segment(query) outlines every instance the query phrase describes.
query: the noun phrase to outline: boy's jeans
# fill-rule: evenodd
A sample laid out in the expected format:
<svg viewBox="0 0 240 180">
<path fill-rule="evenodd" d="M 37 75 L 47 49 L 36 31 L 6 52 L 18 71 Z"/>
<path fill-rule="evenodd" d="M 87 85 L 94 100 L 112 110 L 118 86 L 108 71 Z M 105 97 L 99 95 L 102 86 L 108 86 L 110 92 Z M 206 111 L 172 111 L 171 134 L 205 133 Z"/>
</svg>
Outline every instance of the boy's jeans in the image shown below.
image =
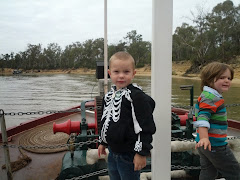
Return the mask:
<svg viewBox="0 0 240 180">
<path fill-rule="evenodd" d="M 240 168 L 239 164 L 234 156 L 232 152 L 227 145 L 225 146 L 215 147 L 211 147 L 211 151 L 210 152 L 207 148 L 205 151 L 203 146 L 198 148 L 198 150 L 200 157 L 201 170 L 199 178 L 199 180 L 215 180 L 218 174 L 218 172 L 227 180 L 240 180 Z"/>
<path fill-rule="evenodd" d="M 140 180 L 140 171 L 134 171 L 134 167 L 133 160 L 135 153 L 113 153 L 109 147 L 108 164 L 108 170 L 110 178 L 110 180 Z"/>
</svg>

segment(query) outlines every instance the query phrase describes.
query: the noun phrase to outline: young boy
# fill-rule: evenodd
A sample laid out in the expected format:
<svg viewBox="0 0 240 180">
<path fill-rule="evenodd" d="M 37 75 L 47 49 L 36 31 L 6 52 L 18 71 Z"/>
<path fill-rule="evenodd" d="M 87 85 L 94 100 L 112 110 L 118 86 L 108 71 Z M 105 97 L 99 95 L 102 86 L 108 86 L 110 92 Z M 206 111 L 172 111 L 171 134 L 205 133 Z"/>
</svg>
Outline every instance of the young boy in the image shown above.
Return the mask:
<svg viewBox="0 0 240 180">
<path fill-rule="evenodd" d="M 227 145 L 226 138 L 227 140 L 227 114 L 226 109 L 222 95 L 223 92 L 227 92 L 229 90 L 234 74 L 234 72 L 232 68 L 226 64 L 221 63 L 217 62 L 213 62 L 204 67 L 201 73 L 201 90 L 204 90 L 199 97 L 197 103 L 195 107 L 195 114 L 197 118 L 195 125 L 198 128 L 196 142 L 197 140 L 196 148 L 198 150 L 200 157 L 201 170 L 199 178 L 201 180 L 215 180 L 218 175 L 218 171 L 225 178 L 228 180 L 240 180 L 240 168 L 239 164 L 231 151 Z"/>
<path fill-rule="evenodd" d="M 152 114 L 155 107 L 155 102 L 151 97 L 147 95 L 137 86 L 132 84 L 132 81 L 136 73 L 135 68 L 135 63 L 133 58 L 128 52 L 117 52 L 110 58 L 109 65 L 110 68 L 108 72 L 114 85 L 110 91 L 105 96 L 103 102 L 103 112 L 101 122 L 101 130 L 99 138 L 100 142 L 98 149 L 98 155 L 106 154 L 105 148 L 108 147 L 109 152 L 108 161 L 108 171 L 111 180 L 140 180 L 140 170 L 146 166 L 146 157 L 150 155 L 150 151 L 152 148 L 151 141 L 152 143 L 152 135 L 155 133 L 156 129 Z"/>
</svg>

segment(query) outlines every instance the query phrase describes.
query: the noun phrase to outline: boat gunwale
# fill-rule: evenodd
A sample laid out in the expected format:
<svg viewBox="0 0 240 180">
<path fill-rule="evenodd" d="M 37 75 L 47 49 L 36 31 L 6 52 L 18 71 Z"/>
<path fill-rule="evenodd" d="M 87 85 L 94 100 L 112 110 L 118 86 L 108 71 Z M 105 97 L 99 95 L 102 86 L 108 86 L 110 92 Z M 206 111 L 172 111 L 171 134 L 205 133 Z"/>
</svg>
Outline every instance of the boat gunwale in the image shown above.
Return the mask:
<svg viewBox="0 0 240 180">
<path fill-rule="evenodd" d="M 56 113 L 48 115 L 43 116 L 36 119 L 34 119 L 30 121 L 22 123 L 20 125 L 7 128 L 7 136 L 9 139 L 10 141 L 11 137 L 23 132 L 40 125 L 53 121 L 57 119 L 62 118 L 68 116 L 72 114 L 79 113 L 77 112 L 65 112 L 63 113 Z M 86 102 L 85 107 L 94 107 L 95 105 L 95 101 L 94 100 Z M 76 109 L 81 108 L 81 105 L 78 105 L 65 110 L 63 111 L 67 111 Z M 0 132 L 0 142 L 2 142 L 2 132 Z"/>
<path fill-rule="evenodd" d="M 229 119 L 227 119 L 228 125 L 228 127 L 238 130 L 240 130 L 240 121 Z M 183 115 L 189 112 L 190 111 L 185 109 L 172 107 L 172 112 L 174 112 L 178 115 Z"/>
<path fill-rule="evenodd" d="M 7 129 L 7 137 L 10 138 L 15 135 L 28 130 L 35 127 L 39 125 L 45 124 L 45 123 L 53 121 L 57 119 L 65 117 L 69 115 L 77 113 L 78 112 L 67 112 L 63 113 L 56 113 L 44 116 L 41 117 L 21 124 L 17 126 L 11 127 Z M 229 119 L 228 120 L 228 126 L 234 129 L 239 130 L 240 130 L 240 122 L 235 120 Z M 189 112 L 188 110 L 180 108 L 176 108 L 172 107 L 172 112 L 174 112 L 178 115 L 183 115 Z M 86 107 L 94 107 L 96 104 L 95 100 L 91 101 L 86 102 L 85 108 Z M 66 111 L 76 109 L 81 107 L 81 105 L 77 106 L 75 106 L 71 108 L 64 110 Z M 2 134 L 0 131 L 0 142 L 2 142 Z"/>
</svg>

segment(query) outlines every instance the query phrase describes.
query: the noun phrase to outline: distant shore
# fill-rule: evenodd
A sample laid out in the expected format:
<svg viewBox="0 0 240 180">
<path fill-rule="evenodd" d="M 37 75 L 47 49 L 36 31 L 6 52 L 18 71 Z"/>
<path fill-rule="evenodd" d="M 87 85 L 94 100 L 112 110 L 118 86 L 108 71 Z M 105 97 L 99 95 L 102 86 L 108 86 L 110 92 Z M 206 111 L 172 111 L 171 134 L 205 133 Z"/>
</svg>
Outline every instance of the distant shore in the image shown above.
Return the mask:
<svg viewBox="0 0 240 180">
<path fill-rule="evenodd" d="M 83 68 L 78 68 L 80 69 L 76 69 L 60 70 L 62 69 L 54 70 L 41 70 L 37 71 L 37 70 L 32 71 L 32 70 L 27 71 L 23 71 L 22 74 L 95 74 L 96 72 L 95 70 Z M 187 62 L 183 61 L 185 62 L 177 62 L 179 63 L 173 62 L 172 67 L 172 77 L 176 78 L 193 79 L 200 79 L 199 76 L 199 74 L 192 74 L 184 75 L 186 71 L 186 70 L 190 68 L 191 64 L 188 60 Z M 151 76 L 151 71 L 150 66 L 144 66 L 146 67 L 136 69 L 136 76 Z M 240 67 L 235 67 L 237 68 L 234 68 L 235 73 L 234 76 L 233 83 L 237 83 L 240 84 Z M 0 75 L 2 74 L 6 75 L 11 74 L 13 73 L 13 69 L 11 69 L 5 68 L 4 70 L 0 69 Z"/>
</svg>

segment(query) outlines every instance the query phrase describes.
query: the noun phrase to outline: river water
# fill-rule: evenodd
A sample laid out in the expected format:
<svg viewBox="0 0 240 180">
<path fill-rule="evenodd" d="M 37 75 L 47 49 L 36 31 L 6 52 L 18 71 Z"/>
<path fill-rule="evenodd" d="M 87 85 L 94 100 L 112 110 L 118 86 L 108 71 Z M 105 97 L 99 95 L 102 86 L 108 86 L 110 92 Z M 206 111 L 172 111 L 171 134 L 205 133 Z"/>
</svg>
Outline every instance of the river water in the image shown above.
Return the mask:
<svg viewBox="0 0 240 180">
<path fill-rule="evenodd" d="M 45 111 L 64 110 L 78 105 L 84 100 L 89 100 L 98 95 L 98 82 L 94 75 L 64 74 L 56 74 L 52 75 L 20 75 L 0 76 L 0 109 L 3 109 L 5 113 L 11 113 L 9 112 L 20 113 Z M 194 85 L 194 104 L 200 92 L 199 86 L 201 81 L 197 80 L 176 78 L 172 78 L 172 106 L 190 106 L 190 94 L 189 90 L 180 90 L 180 85 Z M 240 85 L 233 83 L 231 89 L 224 95 L 225 103 L 228 104 L 240 104 Z M 8 115 L 5 118 L 7 127 L 15 126 L 38 117 L 40 115 L 25 115 L 21 116 L 17 115 L 12 116 Z M 134 82 L 141 86 L 147 94 L 151 95 L 151 82 L 150 77 L 136 76 Z M 228 118 L 238 120 L 240 121 L 240 106 L 228 107 Z M 164 81 L 164 79 L 159 79 L 159 81 Z M 159 93 L 161 93 L 161 89 L 159 89 Z"/>
</svg>

